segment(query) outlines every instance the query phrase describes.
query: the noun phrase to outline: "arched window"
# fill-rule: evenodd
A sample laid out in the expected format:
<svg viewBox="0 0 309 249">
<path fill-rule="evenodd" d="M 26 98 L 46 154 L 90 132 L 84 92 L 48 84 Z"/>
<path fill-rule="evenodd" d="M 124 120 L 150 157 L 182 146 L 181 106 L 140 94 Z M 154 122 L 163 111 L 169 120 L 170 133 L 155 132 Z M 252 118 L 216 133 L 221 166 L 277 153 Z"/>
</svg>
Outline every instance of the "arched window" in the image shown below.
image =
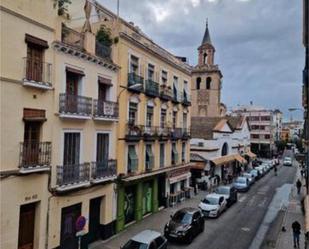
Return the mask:
<svg viewBox="0 0 309 249">
<path fill-rule="evenodd" d="M 200 89 L 201 79 L 199 76 L 196 80 L 196 89 L 199 90 Z"/>
<path fill-rule="evenodd" d="M 208 56 L 206 52 L 203 54 L 203 63 L 206 64 L 207 64 L 207 56 Z"/>
<path fill-rule="evenodd" d="M 222 147 L 221 154 L 221 156 L 224 156 L 228 154 L 228 144 L 226 143 L 224 143 Z"/>
<path fill-rule="evenodd" d="M 207 77 L 206 80 L 206 89 L 208 89 L 208 91 L 211 87 L 211 81 L 212 81 L 211 77 Z"/>
</svg>

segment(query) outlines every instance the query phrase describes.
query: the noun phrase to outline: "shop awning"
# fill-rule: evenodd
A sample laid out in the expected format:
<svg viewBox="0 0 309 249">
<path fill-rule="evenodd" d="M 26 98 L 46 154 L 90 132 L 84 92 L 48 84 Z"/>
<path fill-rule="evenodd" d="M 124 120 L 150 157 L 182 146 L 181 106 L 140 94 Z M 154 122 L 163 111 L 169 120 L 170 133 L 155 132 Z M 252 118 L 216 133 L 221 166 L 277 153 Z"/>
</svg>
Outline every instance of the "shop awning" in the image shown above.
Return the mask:
<svg viewBox="0 0 309 249">
<path fill-rule="evenodd" d="M 209 160 L 211 161 L 216 165 L 218 166 L 224 164 L 231 162 L 235 160 L 235 154 L 231 155 L 228 155 L 213 159 Z"/>
<path fill-rule="evenodd" d="M 256 154 L 252 153 L 254 152 L 249 151 L 244 154 L 248 156 L 251 158 L 252 158 L 252 159 L 257 157 Z"/>
<path fill-rule="evenodd" d="M 246 164 L 247 162 L 248 161 L 244 159 L 241 155 L 237 154 L 236 153 L 235 158 L 238 162 L 242 164 Z"/>
</svg>

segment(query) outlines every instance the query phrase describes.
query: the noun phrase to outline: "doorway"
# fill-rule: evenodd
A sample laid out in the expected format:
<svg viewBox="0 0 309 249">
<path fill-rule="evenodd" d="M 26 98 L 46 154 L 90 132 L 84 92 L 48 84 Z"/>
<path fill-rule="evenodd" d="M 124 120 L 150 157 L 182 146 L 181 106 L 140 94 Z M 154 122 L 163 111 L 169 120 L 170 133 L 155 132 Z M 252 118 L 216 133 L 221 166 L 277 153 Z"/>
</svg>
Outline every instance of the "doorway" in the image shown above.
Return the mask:
<svg viewBox="0 0 309 249">
<path fill-rule="evenodd" d="M 36 206 L 35 202 L 30 204 L 22 205 L 20 208 L 19 228 L 18 241 L 18 249 L 32 249 L 34 248 L 33 244 L 34 240 L 35 217 L 35 210 Z"/>
<path fill-rule="evenodd" d="M 40 149 L 39 147 L 41 126 L 42 124 L 41 122 L 33 121 L 25 121 L 24 132 L 24 142 L 23 147 L 24 145 L 23 152 L 23 165 L 31 166 L 36 165 L 39 163 L 39 155 Z"/>
<path fill-rule="evenodd" d="M 100 227 L 100 211 L 101 207 L 102 197 L 98 197 L 90 200 L 89 220 L 89 225 L 88 242 L 91 243 L 101 238 Z"/>
<path fill-rule="evenodd" d="M 61 223 L 60 245 L 60 249 L 77 249 L 78 247 L 78 240 L 76 236 L 76 228 L 75 224 L 77 219 L 81 214 L 81 203 L 74 205 L 68 207 L 62 208 Z"/>
</svg>

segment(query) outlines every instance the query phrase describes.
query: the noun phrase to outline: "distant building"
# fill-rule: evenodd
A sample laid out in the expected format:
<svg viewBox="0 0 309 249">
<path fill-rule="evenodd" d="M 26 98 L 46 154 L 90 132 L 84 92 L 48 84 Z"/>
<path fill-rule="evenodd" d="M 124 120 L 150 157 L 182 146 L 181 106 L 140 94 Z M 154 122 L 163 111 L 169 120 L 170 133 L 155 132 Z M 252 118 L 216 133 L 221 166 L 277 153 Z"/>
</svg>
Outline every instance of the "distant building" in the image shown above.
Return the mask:
<svg viewBox="0 0 309 249">
<path fill-rule="evenodd" d="M 273 116 L 274 132 L 274 139 L 275 141 L 279 141 L 281 139 L 280 136 L 282 128 L 282 116 L 283 116 L 281 111 L 277 109 L 275 111 L 274 109 Z"/>
<path fill-rule="evenodd" d="M 289 132 L 289 140 L 298 139 L 300 139 L 302 137 L 303 131 L 303 121 L 291 121 L 289 122 L 284 122 L 282 125 L 283 129 Z"/>
<path fill-rule="evenodd" d="M 246 106 L 241 106 L 236 108 L 232 111 L 232 115 L 243 115 L 247 117 L 249 122 L 250 127 L 251 141 L 251 150 L 255 153 L 262 157 L 271 157 L 273 152 L 275 149 L 275 141 L 278 140 L 280 132 L 279 129 L 281 121 L 280 121 L 280 111 L 276 110 L 275 111 L 264 108 L 265 107 L 256 106 L 252 105 Z"/>
<path fill-rule="evenodd" d="M 280 135 L 281 142 L 282 141 L 286 141 L 287 143 L 290 139 L 290 129 L 288 128 L 282 128 Z"/>
</svg>

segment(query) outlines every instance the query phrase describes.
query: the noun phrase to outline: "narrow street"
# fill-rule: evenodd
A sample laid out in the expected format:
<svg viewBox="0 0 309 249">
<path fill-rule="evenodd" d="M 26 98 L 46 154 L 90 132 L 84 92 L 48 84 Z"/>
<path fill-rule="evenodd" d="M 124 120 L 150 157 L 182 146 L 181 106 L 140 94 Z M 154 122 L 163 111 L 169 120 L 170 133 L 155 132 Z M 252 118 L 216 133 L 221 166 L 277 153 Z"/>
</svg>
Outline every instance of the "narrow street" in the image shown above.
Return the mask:
<svg viewBox="0 0 309 249">
<path fill-rule="evenodd" d="M 278 172 L 278 176 L 274 176 L 273 170 L 252 186 L 248 193 L 239 194 L 238 202 L 216 219 L 207 219 L 205 223 L 205 231 L 196 237 L 190 245 L 182 244 L 170 243 L 168 248 L 188 248 L 197 249 L 201 248 L 214 249 L 249 249 L 257 233 L 277 189 L 287 184 L 293 184 L 296 172 L 296 167 L 288 167 L 280 166 Z M 198 195 L 173 208 L 168 208 L 163 210 L 158 213 L 145 218 L 144 220 L 129 227 L 123 232 L 119 234 L 106 243 L 99 242 L 95 243 L 90 247 L 93 249 L 114 249 L 118 248 L 134 235 L 145 229 L 150 229 L 162 232 L 165 224 L 168 220 L 170 215 L 180 208 L 189 206 L 196 207 L 201 199 L 205 194 L 202 190 Z M 289 195 L 289 191 L 283 194 Z"/>
</svg>

